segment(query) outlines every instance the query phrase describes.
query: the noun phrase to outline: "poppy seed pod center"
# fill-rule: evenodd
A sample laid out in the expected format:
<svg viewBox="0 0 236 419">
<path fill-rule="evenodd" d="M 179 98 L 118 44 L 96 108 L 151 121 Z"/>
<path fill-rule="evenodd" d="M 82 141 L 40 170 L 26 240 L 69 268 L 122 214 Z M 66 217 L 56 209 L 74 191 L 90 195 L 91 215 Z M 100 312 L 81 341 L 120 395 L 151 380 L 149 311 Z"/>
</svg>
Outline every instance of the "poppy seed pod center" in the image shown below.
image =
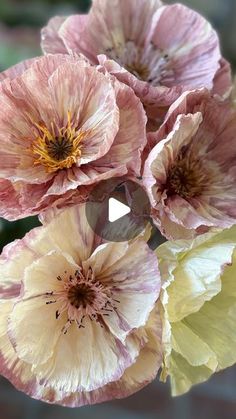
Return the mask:
<svg viewBox="0 0 236 419">
<path fill-rule="evenodd" d="M 76 306 L 74 307 L 78 308 L 81 306 L 85 309 L 87 304 L 92 304 L 96 297 L 96 294 L 94 290 L 86 284 L 78 284 L 80 285 L 72 286 L 68 291 L 68 298 L 72 306 Z"/>
<path fill-rule="evenodd" d="M 68 275 L 67 271 L 64 272 L 65 278 L 62 276 L 58 276 L 57 280 L 63 282 L 63 291 L 57 292 L 53 291 L 46 294 L 46 304 L 52 304 L 59 303 L 60 308 L 56 310 L 56 320 L 61 316 L 63 312 L 67 311 L 67 321 L 62 329 L 62 333 L 66 334 L 72 323 L 75 322 L 79 328 L 84 328 L 84 322 L 85 318 L 89 318 L 92 321 L 97 321 L 103 328 L 103 316 L 110 316 L 108 315 L 118 308 L 116 306 L 120 301 L 114 299 L 110 287 L 103 284 L 97 279 L 96 279 L 92 268 L 90 266 L 86 272 L 81 268 L 75 271 L 74 275 Z"/>
<path fill-rule="evenodd" d="M 52 122 L 49 130 L 45 125 L 35 124 L 39 134 L 34 142 L 33 141 L 32 149 L 35 165 L 43 165 L 46 169 L 47 172 L 55 172 L 62 169 L 68 169 L 77 162 L 81 155 L 81 141 L 85 134 L 73 126 L 70 113 L 68 110 L 67 117 L 67 121 L 66 125 L 60 128 L 57 124 Z"/>
<path fill-rule="evenodd" d="M 207 179 L 206 174 L 202 169 L 201 164 L 199 160 L 192 160 L 189 158 L 180 158 L 171 168 L 168 175 L 167 180 L 167 187 L 168 195 L 172 195 L 176 194 L 180 196 L 185 199 L 192 198 L 201 195 L 207 183 Z"/>
</svg>

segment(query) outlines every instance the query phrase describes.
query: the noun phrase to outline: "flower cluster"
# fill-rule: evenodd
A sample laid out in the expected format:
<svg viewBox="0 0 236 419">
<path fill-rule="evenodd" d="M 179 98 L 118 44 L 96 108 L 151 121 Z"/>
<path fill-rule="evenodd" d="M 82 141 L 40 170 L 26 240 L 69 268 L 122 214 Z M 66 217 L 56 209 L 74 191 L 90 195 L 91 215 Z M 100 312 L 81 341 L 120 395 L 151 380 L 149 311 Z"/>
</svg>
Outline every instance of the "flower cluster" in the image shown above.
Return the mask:
<svg viewBox="0 0 236 419">
<path fill-rule="evenodd" d="M 154 380 L 158 372 L 163 382 L 169 376 L 173 395 L 183 394 L 193 385 L 207 380 L 213 373 L 236 363 L 236 136 L 236 119 L 235 96 L 229 63 L 222 57 L 218 37 L 211 24 L 196 12 L 180 4 L 165 5 L 159 0 L 94 0 L 88 14 L 53 18 L 42 31 L 42 56 L 22 62 L 0 74 L 0 216 L 10 221 L 37 214 L 43 225 L 5 247 L 0 257 L 0 373 L 6 377 L 19 389 L 37 399 L 72 407 L 128 396 Z M 167 241 L 154 250 L 149 247 L 150 227 L 129 241 L 109 242 L 93 231 L 86 218 L 86 203 L 89 199 L 91 188 L 98 187 L 103 180 L 118 178 L 135 182 L 146 191 L 151 206 L 150 223 Z M 97 219 L 102 231 L 103 220 Z"/>
</svg>

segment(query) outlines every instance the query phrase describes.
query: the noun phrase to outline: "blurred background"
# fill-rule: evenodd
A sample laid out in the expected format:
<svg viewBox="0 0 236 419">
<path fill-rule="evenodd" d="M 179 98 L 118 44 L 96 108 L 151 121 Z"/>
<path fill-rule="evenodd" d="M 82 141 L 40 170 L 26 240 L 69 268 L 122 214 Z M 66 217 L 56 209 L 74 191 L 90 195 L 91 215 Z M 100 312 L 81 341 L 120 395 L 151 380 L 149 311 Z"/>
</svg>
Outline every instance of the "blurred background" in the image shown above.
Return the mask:
<svg viewBox="0 0 236 419">
<path fill-rule="evenodd" d="M 169 386 L 155 382 L 139 393 L 129 398 L 95 406 L 76 409 L 71 409 L 48 405 L 31 399 L 13 388 L 5 379 L 0 378 L 0 419 L 91 419 L 95 417 L 99 419 L 216 419 L 236 419 L 236 368 L 231 368 L 222 373 L 217 374 L 207 383 L 197 386 L 189 394 L 173 399 L 170 396 Z M 85 12 L 89 9 L 90 0 L 0 0 L 0 71 L 24 59 L 41 54 L 40 45 L 40 28 L 46 24 L 50 17 L 57 15 L 68 15 L 72 13 Z M 181 0 L 185 4 L 196 9 L 207 17 L 218 31 L 221 39 L 223 54 L 236 68 L 236 0 Z M 39 224 L 35 217 L 13 223 L 10 223 L 0 219 L 0 248 L 15 239 L 23 236 L 26 231 Z M 174 3 L 174 1 L 167 1 L 167 3 Z"/>
</svg>

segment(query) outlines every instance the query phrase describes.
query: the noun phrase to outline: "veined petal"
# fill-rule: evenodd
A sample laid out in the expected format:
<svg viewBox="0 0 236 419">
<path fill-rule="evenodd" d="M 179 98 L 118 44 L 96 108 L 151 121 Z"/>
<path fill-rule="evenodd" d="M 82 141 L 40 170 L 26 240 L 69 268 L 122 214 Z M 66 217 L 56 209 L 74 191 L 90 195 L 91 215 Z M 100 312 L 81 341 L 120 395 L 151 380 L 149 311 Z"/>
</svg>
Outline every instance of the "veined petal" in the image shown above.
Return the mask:
<svg viewBox="0 0 236 419">
<path fill-rule="evenodd" d="M 171 379 L 172 395 L 180 395 L 189 390 L 192 385 L 205 381 L 215 372 L 236 363 L 235 348 L 236 335 L 234 326 L 236 311 L 235 271 L 236 261 L 236 231 L 235 226 L 227 229 L 204 234 L 192 241 L 188 240 L 183 241 L 168 242 L 160 246 L 157 252 L 163 282 L 161 299 L 162 303 L 163 336 L 164 352 L 164 366 L 161 377 L 164 381 L 169 374 Z"/>
<path fill-rule="evenodd" d="M 80 67 L 80 65 L 75 64 L 70 66 L 70 70 L 68 73 L 68 65 L 60 66 L 50 78 L 49 85 L 55 108 L 57 112 L 59 120 L 63 120 L 69 111 L 71 114 L 71 121 L 75 120 L 80 127 L 82 137 L 81 144 L 83 148 L 83 152 L 80 160 L 80 164 L 84 164 L 99 158 L 108 152 L 119 128 L 119 111 L 116 102 L 115 93 L 108 76 L 107 78 L 92 67 Z M 59 90 L 58 86 L 62 87 Z"/>
<path fill-rule="evenodd" d="M 50 219 L 47 219 L 46 227 L 48 236 L 51 238 L 57 247 L 59 249 L 72 257 L 75 262 L 79 265 L 91 255 L 95 245 L 95 234 L 88 223 L 86 216 L 86 205 L 84 204 L 74 206 L 63 211 L 56 217 L 54 213 L 52 213 Z"/>
<path fill-rule="evenodd" d="M 0 123 L 3 129 L 0 134 L 0 175 L 3 181 L 8 182 L 13 192 L 11 199 L 14 210 L 7 208 L 6 199 L 1 199 L 0 214 L 11 220 L 40 213 L 58 202 L 63 206 L 63 198 L 67 201 L 68 195 L 75 193 L 80 194 L 80 187 L 95 185 L 100 181 L 111 177 L 124 175 L 128 172 L 140 176 L 141 154 L 146 143 L 146 135 L 145 131 L 146 119 L 142 104 L 131 89 L 121 84 L 100 68 L 92 67 L 86 59 L 80 55 L 69 55 L 55 54 L 35 59 L 11 70 L 0 85 L 0 102 L 4 103 L 0 110 Z M 1 196 L 6 194 L 5 188 Z M 83 201 L 82 195 L 79 201 Z"/>
<path fill-rule="evenodd" d="M 234 236 L 235 228 L 231 228 L 231 231 L 226 230 L 219 234 L 216 233 L 203 235 L 192 241 L 175 241 L 172 253 L 176 259 L 174 271 L 172 271 L 174 278 L 170 283 L 168 287 L 168 294 L 170 301 L 168 305 L 168 314 L 170 321 L 178 321 L 184 318 L 190 314 L 198 311 L 206 301 L 210 300 L 221 291 L 221 275 L 223 270 L 227 264 L 231 263 L 232 255 L 235 245 L 235 240 Z M 157 255 L 164 254 L 164 249 L 168 247 L 168 242 L 160 246 L 157 251 Z M 183 246 L 189 246 L 189 252 L 187 247 Z"/>
<path fill-rule="evenodd" d="M 192 234 L 197 235 L 210 227 L 227 228 L 234 224 L 236 215 L 234 202 L 235 198 L 235 178 L 236 174 L 234 153 L 235 111 L 228 101 L 223 101 L 216 97 L 212 98 L 209 91 L 202 89 L 201 90 L 184 93 L 170 108 L 163 124 L 157 132 L 149 135 L 149 145 L 155 144 L 146 161 L 144 171 L 144 182 L 149 194 L 153 208 L 154 223 L 161 225 L 161 231 L 165 232 L 167 238 L 179 238 L 178 230 L 171 232 L 170 223 L 174 223 L 179 227 L 186 229 L 186 237 Z M 192 119 L 192 133 L 188 128 L 187 124 L 188 118 L 194 118 L 195 124 Z M 200 119 L 197 124 L 198 114 Z"/>
<path fill-rule="evenodd" d="M 115 166 L 121 162 L 126 165 L 132 174 L 139 176 L 141 168 L 141 153 L 142 153 L 147 141 L 145 128 L 147 119 L 142 105 L 140 101 L 129 87 L 116 82 L 115 85 L 117 103 L 120 110 L 120 128 L 110 149 L 109 153 L 96 162 L 97 167 L 104 165 L 105 166 L 111 164 Z"/>
<path fill-rule="evenodd" d="M 157 260 L 155 254 L 151 251 L 143 240 L 137 240 L 129 245 L 125 243 L 106 244 L 98 247 L 89 259 L 85 262 L 84 266 L 91 266 L 100 283 L 105 284 L 111 288 L 112 294 L 112 298 L 115 303 L 116 309 L 104 316 L 104 320 L 113 334 L 123 341 L 126 337 L 128 333 L 134 329 L 143 326 L 147 321 L 149 315 L 159 295 L 160 287 L 160 280 Z M 142 259 L 143 262 L 141 267 L 138 261 Z"/>
<path fill-rule="evenodd" d="M 38 259 L 45 253 L 46 253 L 53 247 L 53 243 L 49 236 L 46 235 L 44 230 L 39 227 L 32 230 L 21 240 L 16 240 L 5 247 L 0 258 L 0 297 L 3 298 L 15 297 L 19 295 L 22 280 L 23 280 L 25 269 L 32 263 Z"/>
<path fill-rule="evenodd" d="M 68 52 L 65 46 L 63 41 L 58 33 L 63 23 L 66 19 L 66 17 L 58 16 L 54 16 L 56 17 L 51 18 L 48 23 L 47 26 L 42 29 L 41 34 L 41 46 L 44 53 L 50 53 L 54 54 L 61 53 L 63 54 Z"/>
<path fill-rule="evenodd" d="M 76 205 L 54 216 L 53 212 L 45 218 L 43 226 L 33 230 L 31 240 L 27 239 L 29 250 L 24 253 L 19 245 L 22 241 L 5 251 L 6 260 L 2 263 L 8 264 L 9 278 L 20 262 L 20 257 L 25 257 L 25 265 L 19 269 L 19 276 L 17 292 L 13 289 L 7 290 L 1 303 L 9 304 L 3 324 L 0 320 L 0 333 L 2 325 L 3 344 L 0 337 L 0 352 L 3 374 L 11 380 L 19 389 L 36 398 L 69 406 L 76 406 L 109 399 L 117 392 L 117 398 L 133 393 L 153 379 L 159 367 L 162 357 L 162 351 L 160 342 L 161 328 L 159 312 L 155 304 L 159 296 L 160 282 L 157 258 L 147 245 L 142 235 L 135 239 L 125 243 L 111 243 L 101 244 L 101 239 L 92 232 L 85 219 L 85 205 Z M 129 370 L 137 362 L 136 368 Z M 13 266 L 14 256 L 17 263 Z M 149 367 L 144 366 L 149 361 Z M 47 247 L 44 242 L 47 238 Z"/>
<path fill-rule="evenodd" d="M 173 351 L 171 357 L 171 367 L 170 365 L 171 371 L 171 379 L 170 377 L 172 395 L 177 396 L 181 395 L 189 391 L 192 386 L 201 382 L 208 380 L 213 373 L 211 369 L 204 365 L 196 367 L 192 367 L 186 360 L 186 359 L 179 354 Z"/>
<path fill-rule="evenodd" d="M 127 39 L 133 39 L 138 43 L 142 45 L 149 33 L 151 20 L 154 13 L 163 3 L 159 0 L 150 0 L 148 3 L 143 0 L 138 0 L 135 5 L 132 1 L 114 1 L 111 8 L 109 0 L 94 0 L 91 10 L 84 23 L 79 15 L 69 17 L 62 26 L 59 31 L 64 43 L 68 49 L 78 52 L 79 51 L 83 53 L 95 62 L 98 54 L 104 52 L 110 48 L 114 47 L 118 50 L 123 47 Z M 97 37 L 98 32 L 100 35 L 99 43 Z"/>
<path fill-rule="evenodd" d="M 63 254 L 54 252 L 42 257 L 25 270 L 24 283 L 23 281 L 24 290 L 19 301 L 16 301 L 10 317 L 9 328 L 9 334 L 15 349 L 20 359 L 36 365 L 46 362 L 48 358 L 52 355 L 54 347 L 58 339 L 67 320 L 65 313 L 60 317 L 55 314 L 61 309 L 61 302 L 58 298 L 63 288 L 63 284 L 62 275 L 67 276 L 73 275 L 78 267 L 67 259 Z"/>
<path fill-rule="evenodd" d="M 145 330 L 148 340 L 146 344 L 142 348 L 134 364 L 128 368 L 119 380 L 108 384 L 96 390 L 88 392 L 72 393 L 66 396 L 62 399 L 60 404 L 72 407 L 98 403 L 119 398 L 127 397 L 141 389 L 155 378 L 162 360 L 161 337 L 161 324 L 158 310 L 156 307 L 150 315 Z"/>
<path fill-rule="evenodd" d="M 199 366 L 204 365 L 211 369 L 214 372 L 217 366 L 217 358 L 215 354 L 211 349 L 198 335 L 194 333 L 192 329 L 183 322 L 174 322 L 171 327 L 172 333 L 172 347 L 174 351 L 182 355 L 187 361 L 191 365 L 195 367 Z"/>
<path fill-rule="evenodd" d="M 33 369 L 41 384 L 50 385 L 57 389 L 65 392 L 86 391 L 90 391 L 102 386 L 121 377 L 125 369 L 135 361 L 140 349 L 140 341 L 130 338 L 130 342 L 124 345 L 112 336 L 107 330 L 91 320 L 85 320 L 85 329 L 80 329 L 75 325 L 71 326 L 66 336 L 61 334 L 51 359 L 43 365 L 39 366 Z"/>
</svg>

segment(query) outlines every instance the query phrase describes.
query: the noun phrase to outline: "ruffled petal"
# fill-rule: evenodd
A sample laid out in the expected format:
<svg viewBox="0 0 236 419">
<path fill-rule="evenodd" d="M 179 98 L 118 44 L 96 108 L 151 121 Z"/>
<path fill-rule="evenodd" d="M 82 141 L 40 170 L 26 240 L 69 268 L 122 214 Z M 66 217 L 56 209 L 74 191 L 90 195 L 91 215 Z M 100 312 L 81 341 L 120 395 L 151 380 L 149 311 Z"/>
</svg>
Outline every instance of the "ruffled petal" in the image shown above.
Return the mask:
<svg viewBox="0 0 236 419">
<path fill-rule="evenodd" d="M 124 345 L 112 336 L 110 332 L 103 328 L 96 322 L 86 319 L 84 323 L 84 328 L 80 329 L 75 325 L 71 326 L 66 335 L 61 335 L 55 348 L 52 358 L 43 365 L 37 366 L 34 370 L 41 384 L 54 386 L 52 387 L 65 392 L 86 391 L 90 391 L 98 388 L 121 377 L 125 369 L 135 361 L 140 349 L 140 340 L 130 337 L 127 343 Z"/>
<path fill-rule="evenodd" d="M 35 60 L 35 58 L 32 58 L 19 63 L 15 65 L 0 73 L 0 82 L 8 78 L 8 79 L 12 80 L 19 76 L 23 74 L 23 72 L 29 68 L 33 63 Z"/>
<path fill-rule="evenodd" d="M 236 311 L 236 285 L 235 281 L 236 263 L 236 251 L 234 254 L 231 266 L 226 267 L 221 277 L 222 288 L 220 293 L 214 297 L 211 301 L 206 302 L 198 313 L 193 314 L 187 317 L 184 322 L 189 327 L 209 346 L 214 353 L 218 361 L 217 370 L 223 369 L 233 365 L 236 361 L 235 347 L 236 343 L 235 321 Z M 204 329 L 202 326 L 204 323 Z"/>
<path fill-rule="evenodd" d="M 83 265 L 85 268 L 92 267 L 100 283 L 105 284 L 111 288 L 112 293 L 112 297 L 117 308 L 107 316 L 104 316 L 104 321 L 108 326 L 113 334 L 123 341 L 132 330 L 139 327 L 144 326 L 155 303 L 158 298 L 160 289 L 160 280 L 158 266 L 156 256 L 149 248 L 145 242 L 140 239 L 129 245 L 125 243 L 106 244 L 98 247 L 92 255 Z M 139 260 L 143 261 L 141 267 Z"/>
<path fill-rule="evenodd" d="M 168 275 L 167 270 L 172 273 L 172 280 L 168 286 L 168 290 L 169 302 L 167 310 L 170 321 L 178 321 L 184 318 L 190 314 L 198 311 L 206 301 L 210 300 L 221 291 L 221 274 L 227 264 L 231 263 L 232 253 L 235 246 L 235 227 L 225 231 L 220 234 L 212 233 L 203 234 L 193 241 L 185 241 L 181 240 L 165 243 L 157 249 L 158 258 L 165 260 L 168 254 L 168 261 L 171 253 L 173 260 L 173 265 L 168 266 L 160 264 L 161 270 L 164 277 Z"/>
<path fill-rule="evenodd" d="M 193 367 L 186 361 L 184 357 L 174 351 L 173 352 L 171 358 L 171 376 L 170 380 L 171 384 L 171 391 L 173 396 L 178 396 L 183 394 L 190 390 L 192 386 L 201 382 L 208 380 L 213 373 L 211 369 L 204 365 L 197 367 Z"/>
<path fill-rule="evenodd" d="M 67 321 L 66 313 L 62 313 L 58 319 L 55 313 L 61 309 L 62 302 L 58 300 L 57 293 L 63 290 L 63 281 L 57 279 L 64 275 L 73 275 L 78 267 L 62 253 L 52 252 L 30 265 L 25 271 L 24 279 L 23 283 L 24 289 L 20 300 L 16 302 L 10 317 L 9 327 L 8 331 L 15 350 L 20 359 L 31 364 L 38 365 L 45 362 L 52 356 L 55 345 L 61 334 L 63 327 Z"/>
<path fill-rule="evenodd" d="M 53 242 L 41 227 L 31 230 L 22 240 L 16 240 L 4 247 L 3 251 L 0 258 L 0 297 L 3 298 L 15 297 L 19 295 L 21 284 L 24 274 L 25 269 L 31 264 L 53 248 Z"/>
<path fill-rule="evenodd" d="M 209 91 L 204 89 L 183 94 L 170 108 L 163 124 L 157 132 L 148 135 L 149 146 L 153 147 L 145 163 L 144 172 L 144 183 L 147 189 L 154 210 L 152 215 L 157 217 L 155 223 L 161 225 L 161 231 L 166 232 L 167 238 L 179 238 L 178 228 L 185 228 L 187 233 L 183 237 L 190 237 L 192 233 L 196 235 L 210 227 L 227 228 L 234 224 L 236 216 L 235 205 L 235 182 L 236 178 L 234 140 L 235 124 L 235 110 L 229 105 L 228 101 L 223 101 L 218 98 L 212 98 Z M 177 224 L 177 236 L 173 227 L 173 233 L 170 228 L 173 223 Z"/>
<path fill-rule="evenodd" d="M 175 5 L 166 6 L 162 8 L 157 12 L 155 29 L 153 30 L 152 41 L 160 50 L 165 52 L 168 56 L 168 60 L 167 70 L 164 74 L 162 84 L 169 87 L 180 84 L 190 88 L 193 87 L 206 87 L 210 89 L 213 87 L 213 79 L 219 67 L 219 61 L 221 57 L 218 36 L 211 26 L 201 15 L 185 6 L 180 4 L 173 4 Z"/>
<path fill-rule="evenodd" d="M 171 381 L 172 395 L 180 395 L 189 390 L 192 385 L 205 381 L 215 372 L 236 363 L 236 358 L 234 349 L 236 337 L 234 326 L 236 311 L 236 294 L 234 276 L 236 262 L 236 231 L 235 226 L 229 229 L 203 234 L 193 241 L 187 240 L 181 240 L 164 244 L 160 246 L 157 252 L 163 284 L 161 297 L 163 306 L 162 314 L 163 330 L 163 341 L 165 353 L 164 360 L 164 366 L 161 377 L 164 381 L 169 374 Z M 185 283 L 187 276 L 193 280 L 188 293 L 188 287 L 192 281 Z M 186 291 L 186 298 L 182 298 Z"/>
<path fill-rule="evenodd" d="M 19 359 L 11 343 L 7 334 L 8 318 L 13 308 L 14 300 L 0 301 L 1 314 L 0 319 L 0 373 L 10 381 L 17 389 L 22 391 L 32 397 L 51 403 L 60 403 L 64 396 L 61 392 L 55 390 L 49 387 L 44 387 L 39 384 L 31 370 L 31 365 Z"/>
<path fill-rule="evenodd" d="M 72 407 L 98 403 L 114 399 L 119 399 L 125 397 L 127 397 L 140 390 L 154 380 L 160 367 L 162 360 L 161 333 L 161 323 L 159 313 L 156 307 L 152 312 L 145 327 L 145 332 L 148 339 L 146 343 L 142 348 L 135 362 L 132 366 L 128 367 L 120 379 L 98 389 L 90 392 L 73 393 L 62 400 L 61 404 Z"/>
<path fill-rule="evenodd" d="M 235 349 L 236 339 L 235 327 L 236 305 L 235 268 L 236 264 L 236 254 L 235 251 L 232 266 L 226 267 L 221 277 L 222 285 L 222 291 L 210 301 L 205 303 L 198 312 L 187 317 L 181 322 L 172 324 L 173 343 L 173 350 L 171 354 L 170 367 L 169 371 L 171 378 L 172 395 L 179 395 L 188 391 L 192 385 L 200 383 L 205 381 L 215 372 L 233 365 L 236 361 Z"/>
<path fill-rule="evenodd" d="M 86 205 L 83 204 L 70 207 L 62 211 L 56 218 L 53 211 L 50 216 L 47 217 L 46 228 L 47 234 L 54 243 L 54 248 L 55 246 L 62 251 L 71 256 L 76 263 L 80 265 L 82 261 L 88 259 L 94 249 L 97 240 L 94 232 L 87 221 L 86 214 Z"/>
<path fill-rule="evenodd" d="M 62 54 L 67 53 L 67 50 L 62 39 L 61 38 L 59 34 L 59 30 L 61 27 L 66 18 L 61 16 L 56 16 L 52 18 L 48 22 L 47 26 L 42 29 L 41 34 L 41 46 L 44 53 L 49 53 L 53 54 L 62 53 Z"/>
<path fill-rule="evenodd" d="M 215 76 L 214 81 L 213 94 L 214 94 L 218 95 L 224 99 L 226 99 L 230 94 L 232 90 L 232 86 L 233 82 L 232 77 L 232 73 L 231 66 L 229 62 L 223 58 L 220 61 L 220 67 Z"/>
<path fill-rule="evenodd" d="M 119 114 L 116 102 L 115 93 L 113 87 L 109 78 L 100 73 L 94 67 L 83 67 L 79 64 L 70 65 L 70 69 L 66 64 L 59 67 L 50 78 L 49 85 L 50 95 L 53 101 L 59 121 L 65 119 L 69 110 L 71 114 L 71 119 L 76 121 L 76 123 L 80 128 L 81 133 L 83 137 L 82 141 L 83 151 L 79 164 L 84 164 L 96 160 L 108 152 L 119 128 Z M 58 86 L 62 87 L 59 90 Z"/>
<path fill-rule="evenodd" d="M 140 176 L 141 164 L 141 155 L 147 141 L 146 136 L 146 125 L 147 119 L 141 103 L 140 101 L 129 87 L 116 82 L 115 87 L 117 104 L 119 108 L 120 122 L 119 130 L 109 151 L 109 153 L 96 162 L 96 166 L 107 166 L 111 165 L 115 167 L 122 163 L 126 165 L 130 172 L 136 176 Z"/>
<path fill-rule="evenodd" d="M 149 34 L 152 16 L 155 12 L 163 3 L 159 0 L 150 0 L 148 3 L 143 0 L 137 0 L 135 5 L 133 1 L 115 0 L 112 4 L 107 0 L 94 0 L 91 10 L 85 21 L 86 25 L 81 20 L 81 16 L 72 16 L 67 19 L 59 31 L 62 38 L 67 48 L 77 52 L 81 52 L 91 59 L 96 63 L 96 57 L 99 53 L 103 53 L 111 48 L 115 48 L 118 52 L 122 48 L 127 40 L 134 39 L 138 44 L 142 45 Z M 99 42 L 97 37 L 99 32 Z"/>
<path fill-rule="evenodd" d="M 162 139 L 151 151 L 145 163 L 143 178 L 144 185 L 147 190 L 151 202 L 155 209 L 159 209 L 158 204 L 161 198 L 163 187 L 166 182 L 169 170 L 176 160 L 180 151 L 181 147 L 186 146 L 191 140 L 193 135 L 195 135 L 202 121 L 202 116 L 200 112 L 195 113 L 197 114 L 179 115 L 177 118 L 172 130 L 167 137 Z"/>
</svg>

